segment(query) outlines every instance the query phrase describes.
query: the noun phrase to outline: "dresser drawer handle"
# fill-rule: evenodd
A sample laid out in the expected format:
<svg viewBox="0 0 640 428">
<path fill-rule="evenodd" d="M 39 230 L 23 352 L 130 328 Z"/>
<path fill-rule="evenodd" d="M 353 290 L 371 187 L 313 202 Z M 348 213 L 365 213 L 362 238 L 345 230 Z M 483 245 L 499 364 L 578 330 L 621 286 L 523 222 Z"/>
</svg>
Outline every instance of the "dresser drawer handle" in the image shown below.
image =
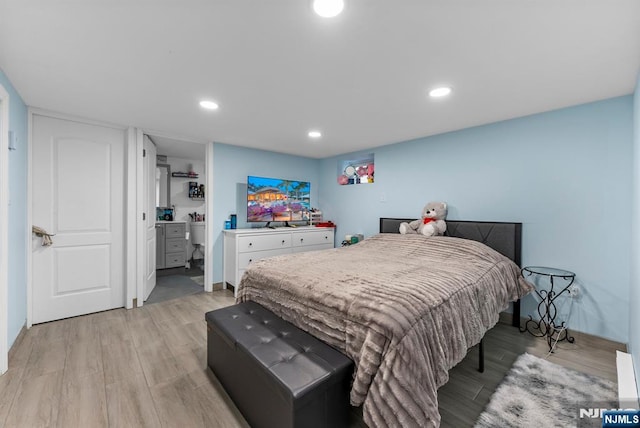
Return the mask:
<svg viewBox="0 0 640 428">
<path fill-rule="evenodd" d="M 249 244 L 249 247 L 253 246 L 252 245 L 251 241 Z"/>
<path fill-rule="evenodd" d="M 286 243 L 285 242 L 285 240 L 282 240 L 282 244 Z"/>
<path fill-rule="evenodd" d="M 252 261 L 252 259 L 249 259 L 249 263 L 253 262 Z"/>
<path fill-rule="evenodd" d="M 302 239 L 301 237 L 300 242 L 303 242 L 303 238 Z"/>
</svg>

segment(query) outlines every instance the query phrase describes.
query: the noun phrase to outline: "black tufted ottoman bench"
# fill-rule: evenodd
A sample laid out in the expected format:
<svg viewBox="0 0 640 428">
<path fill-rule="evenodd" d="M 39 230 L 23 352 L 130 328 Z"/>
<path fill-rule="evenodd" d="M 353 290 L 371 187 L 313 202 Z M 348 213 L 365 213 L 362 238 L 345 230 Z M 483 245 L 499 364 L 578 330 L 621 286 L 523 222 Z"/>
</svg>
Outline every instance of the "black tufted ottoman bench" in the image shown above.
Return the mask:
<svg viewBox="0 0 640 428">
<path fill-rule="evenodd" d="M 208 329 L 208 364 L 249 424 L 255 428 L 282 428 L 347 427 L 349 418 L 349 394 L 353 365 L 351 360 L 333 348 L 278 317 L 268 310 L 255 302 L 246 302 L 206 313 Z"/>
</svg>

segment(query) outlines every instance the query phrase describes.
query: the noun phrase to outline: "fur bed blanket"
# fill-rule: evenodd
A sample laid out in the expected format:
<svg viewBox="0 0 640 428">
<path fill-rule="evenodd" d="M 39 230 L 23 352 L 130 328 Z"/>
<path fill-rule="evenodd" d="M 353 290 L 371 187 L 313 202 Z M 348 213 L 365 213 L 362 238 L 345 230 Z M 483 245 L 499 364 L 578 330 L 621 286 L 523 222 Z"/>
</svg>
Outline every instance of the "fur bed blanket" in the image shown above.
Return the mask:
<svg viewBox="0 0 640 428">
<path fill-rule="evenodd" d="M 522 278 L 519 268 L 512 261 L 479 242 L 449 237 L 425 237 L 420 235 L 379 234 L 353 246 L 328 250 L 279 256 L 254 262 L 244 275 L 239 288 L 238 301 L 255 301 L 281 317 L 338 349 L 354 361 L 356 366 L 351 393 L 351 405 L 363 405 L 364 421 L 372 427 L 440 426 L 436 390 L 448 381 L 448 371 L 464 358 L 469 348 L 479 343 L 485 332 L 497 323 L 499 313 L 507 308 L 509 303 L 532 291 L 532 286 Z"/>
</svg>

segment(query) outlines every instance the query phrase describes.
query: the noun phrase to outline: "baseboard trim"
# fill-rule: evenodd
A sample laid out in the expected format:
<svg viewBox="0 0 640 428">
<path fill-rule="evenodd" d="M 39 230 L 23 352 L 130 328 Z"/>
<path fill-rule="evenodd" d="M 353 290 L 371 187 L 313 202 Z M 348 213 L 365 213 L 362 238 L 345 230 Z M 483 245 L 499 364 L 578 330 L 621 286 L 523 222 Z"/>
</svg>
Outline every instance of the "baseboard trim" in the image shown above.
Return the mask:
<svg viewBox="0 0 640 428">
<path fill-rule="evenodd" d="M 13 358 L 15 353 L 24 339 L 26 335 L 27 330 L 26 323 L 21 329 L 13 344 L 9 350 L 8 357 L 10 362 Z"/>
<path fill-rule="evenodd" d="M 571 336 L 573 336 L 577 341 L 586 340 L 595 340 L 606 346 L 608 348 L 616 350 L 623 349 L 626 353 L 628 350 L 626 344 L 598 336 L 582 332 L 577 331 L 569 328 Z M 499 313 L 499 321 L 500 323 L 512 325 L 513 314 L 505 312 Z M 529 318 L 520 317 L 520 325 L 524 325 L 524 324 Z"/>
<path fill-rule="evenodd" d="M 619 407 L 622 409 L 639 409 L 639 404 L 638 393 L 633 362 L 631 355 L 625 352 L 616 351 L 616 359 L 618 386 Z"/>
</svg>

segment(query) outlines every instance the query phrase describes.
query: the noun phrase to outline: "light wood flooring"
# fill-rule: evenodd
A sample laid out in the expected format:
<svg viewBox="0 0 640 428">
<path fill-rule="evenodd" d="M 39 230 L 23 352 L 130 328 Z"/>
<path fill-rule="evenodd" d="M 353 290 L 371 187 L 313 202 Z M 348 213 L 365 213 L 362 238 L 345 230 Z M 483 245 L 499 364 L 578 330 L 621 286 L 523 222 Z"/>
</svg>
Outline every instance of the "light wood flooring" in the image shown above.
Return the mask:
<svg viewBox="0 0 640 428">
<path fill-rule="evenodd" d="M 234 300 L 231 291 L 220 291 L 188 296 L 132 310 L 120 309 L 38 325 L 24 333 L 10 352 L 9 371 L 0 378 L 0 427 L 238 427 L 247 427 L 246 423 L 215 378 L 206 367 L 206 335 L 205 312 L 232 304 Z M 459 427 L 471 426 L 518 355 L 527 352 L 540 356 L 546 355 L 546 343 L 505 324 L 499 324 L 485 336 L 486 373 L 477 373 L 477 350 L 471 350 L 466 359 L 450 372 L 450 381 L 439 392 L 440 409 L 443 427 Z M 559 364 L 615 380 L 615 349 L 622 349 L 616 344 L 588 337 L 578 337 L 574 346 L 563 342 L 549 360 Z M 352 411 L 352 427 L 364 426 L 358 411 Z"/>
</svg>

